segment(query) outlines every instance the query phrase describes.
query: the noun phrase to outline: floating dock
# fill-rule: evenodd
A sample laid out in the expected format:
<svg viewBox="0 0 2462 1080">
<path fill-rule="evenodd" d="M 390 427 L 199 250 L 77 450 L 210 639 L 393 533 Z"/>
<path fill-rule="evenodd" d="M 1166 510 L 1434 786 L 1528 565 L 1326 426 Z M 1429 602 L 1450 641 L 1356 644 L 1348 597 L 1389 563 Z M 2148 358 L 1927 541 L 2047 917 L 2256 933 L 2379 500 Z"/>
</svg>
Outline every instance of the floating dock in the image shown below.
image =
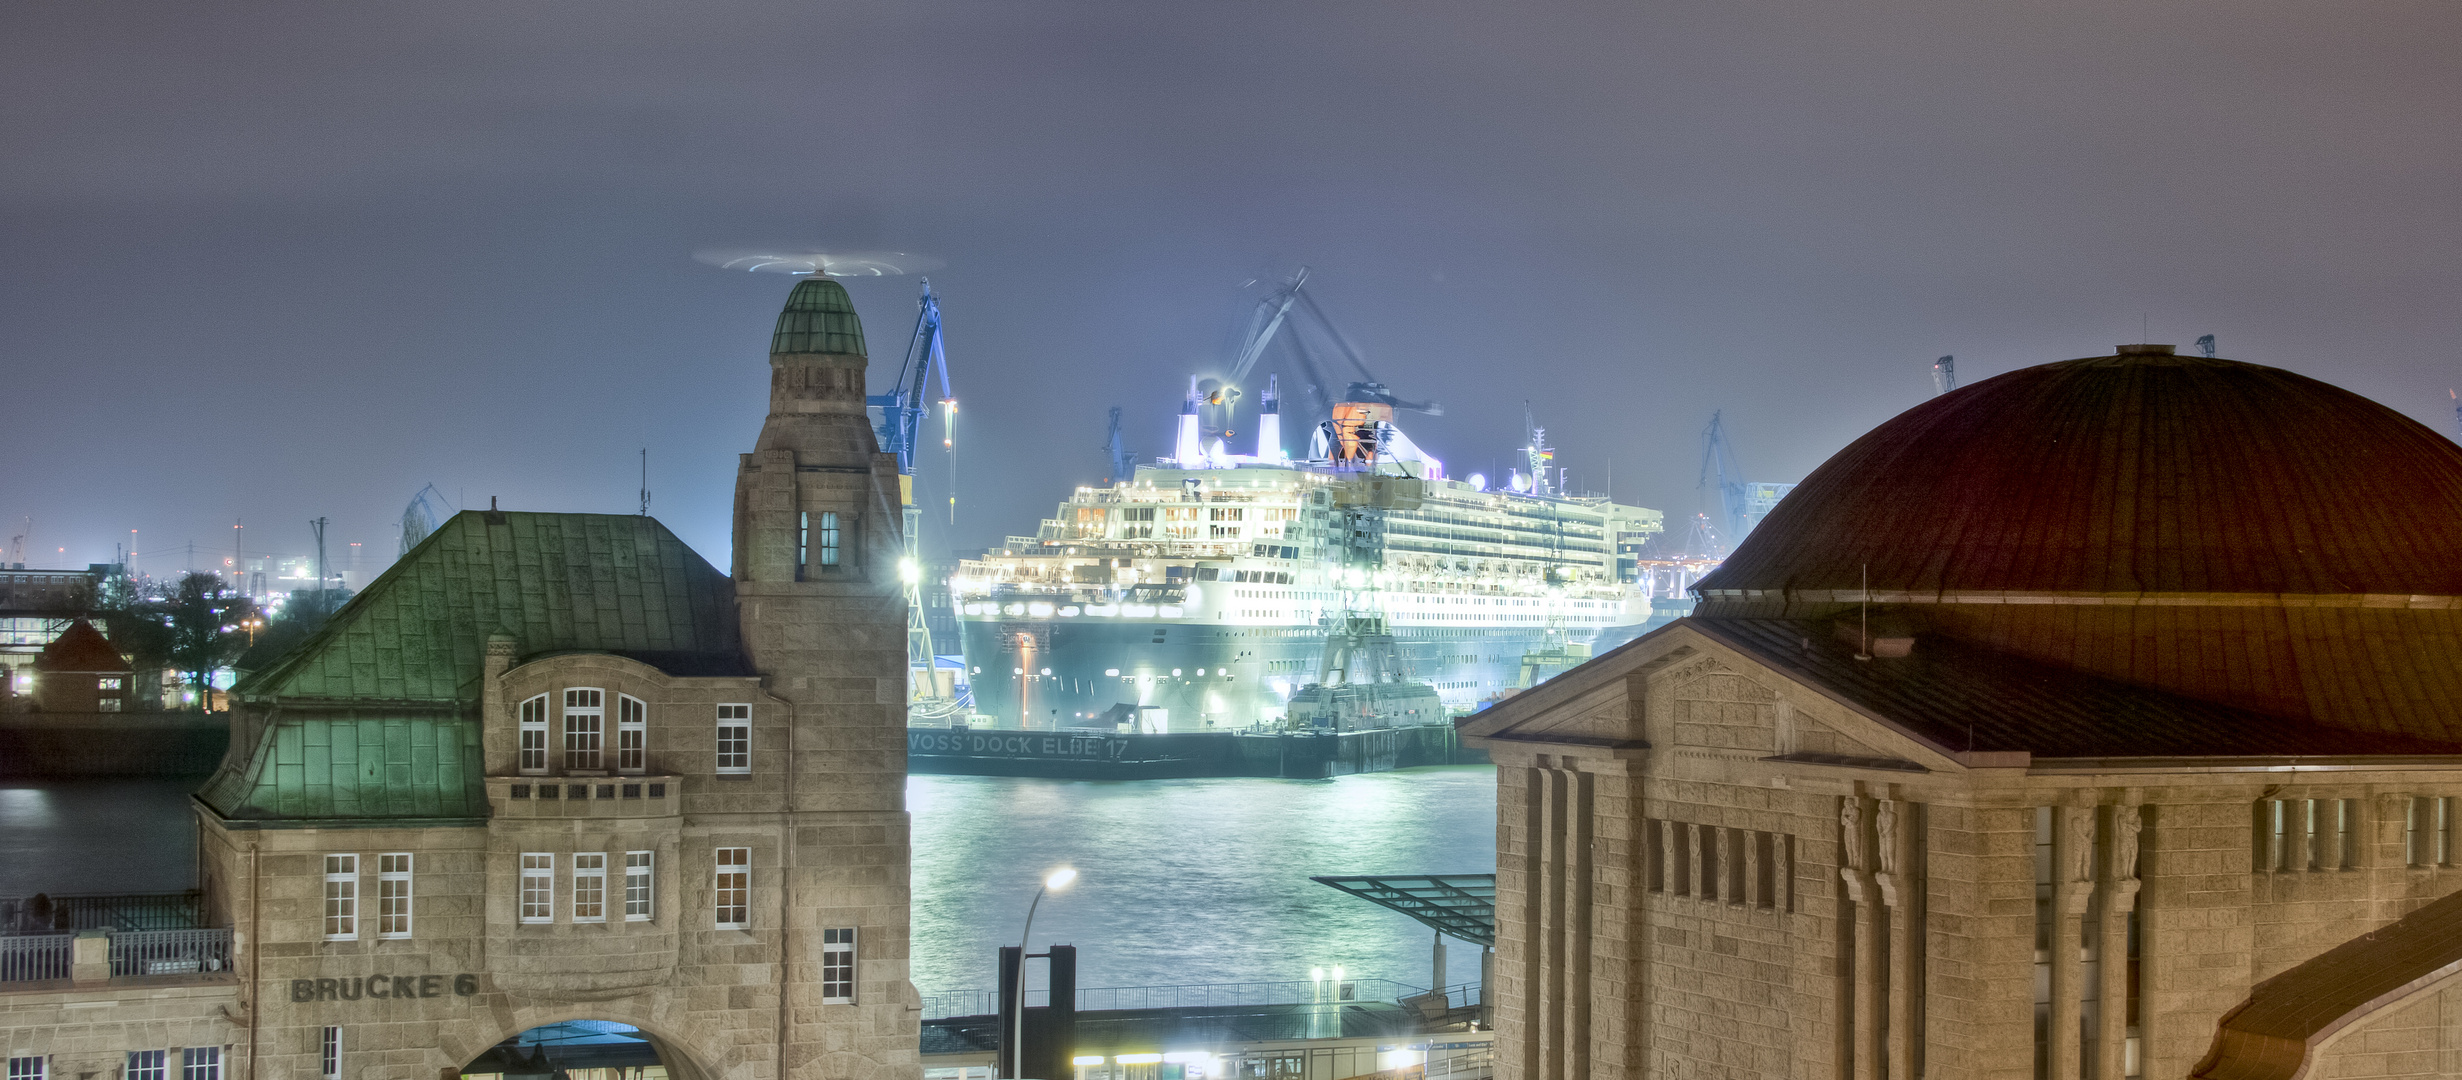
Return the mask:
<svg viewBox="0 0 2462 1080">
<path fill-rule="evenodd" d="M 1421 766 L 1487 763 L 1485 752 L 1462 746 L 1452 725 L 1445 723 L 1329 733 L 1283 732 L 1208 732 L 1121 734 L 1089 729 L 1022 731 L 1014 729 L 909 728 L 907 770 L 911 773 L 1128 780 L 1209 777 L 1266 777 L 1316 779 Z"/>
</svg>

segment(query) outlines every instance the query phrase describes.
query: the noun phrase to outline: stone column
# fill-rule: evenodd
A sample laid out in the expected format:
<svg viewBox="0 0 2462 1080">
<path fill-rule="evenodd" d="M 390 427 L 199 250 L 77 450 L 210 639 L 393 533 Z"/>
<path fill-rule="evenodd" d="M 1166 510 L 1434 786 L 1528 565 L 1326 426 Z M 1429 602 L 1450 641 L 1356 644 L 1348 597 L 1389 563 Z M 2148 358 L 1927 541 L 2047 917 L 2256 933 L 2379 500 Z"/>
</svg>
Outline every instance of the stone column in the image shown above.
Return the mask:
<svg viewBox="0 0 2462 1080">
<path fill-rule="evenodd" d="M 1852 1080 L 1880 1080 L 1875 1067 L 1882 1053 L 1879 964 L 1877 960 L 1882 932 L 1873 909 L 1879 899 L 1878 884 L 1868 866 L 1861 794 L 1849 792 L 1840 803 L 1841 848 L 1844 864 L 1839 871 L 1852 907 L 1854 955 L 1850 982 L 1852 1001 L 1849 1017 Z"/>
<path fill-rule="evenodd" d="M 2094 895 L 2090 861 L 2096 811 L 2090 807 L 2061 807 L 2055 811 L 2053 926 L 2051 938 L 2051 1017 L 2047 1035 L 2050 1080 L 2077 1080 L 2081 1077 L 2083 969 L 2079 959 L 2082 945 L 2082 919 Z"/>
<path fill-rule="evenodd" d="M 1910 804 L 1884 800 L 1877 802 L 1875 817 L 1877 849 L 1881 870 L 1875 880 L 1886 910 L 1889 950 L 1887 988 L 1887 1060 L 1889 1080 L 1911 1080 L 1914 1059 L 1913 1020 L 1916 987 L 1912 913 L 1915 885 L 1906 872 L 1913 865 Z"/>
<path fill-rule="evenodd" d="M 2100 940 L 2099 1029 L 2097 1035 L 2097 1080 L 2122 1080 L 2125 1075 L 2128 997 L 2128 924 L 2140 886 L 2134 872 L 2142 823 L 2137 805 L 2118 805 L 2112 809 L 2109 851 L 2104 880 Z"/>
</svg>

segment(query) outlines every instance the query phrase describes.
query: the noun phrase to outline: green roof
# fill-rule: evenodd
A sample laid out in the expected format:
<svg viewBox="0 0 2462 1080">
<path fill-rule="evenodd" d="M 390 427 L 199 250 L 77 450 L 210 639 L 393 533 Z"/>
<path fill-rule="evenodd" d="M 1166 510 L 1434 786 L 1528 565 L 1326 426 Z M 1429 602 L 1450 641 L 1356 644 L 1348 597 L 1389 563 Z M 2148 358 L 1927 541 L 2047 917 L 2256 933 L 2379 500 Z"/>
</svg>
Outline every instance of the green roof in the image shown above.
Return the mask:
<svg viewBox="0 0 2462 1080">
<path fill-rule="evenodd" d="M 862 329 L 850 299 L 838 281 L 816 276 L 796 283 L 776 324 L 771 354 L 820 353 L 867 355 Z"/>
<path fill-rule="evenodd" d="M 233 693 L 264 722 L 239 728 L 257 732 L 199 795 L 229 819 L 484 818 L 487 813 L 481 774 L 479 708 L 486 640 L 497 631 L 511 634 L 522 657 L 564 652 L 599 652 L 625 656 L 680 675 L 750 674 L 741 647 L 730 580 L 653 519 L 637 516 L 466 511 L 450 519 L 334 615 L 315 635 L 267 668 L 244 676 Z"/>
</svg>

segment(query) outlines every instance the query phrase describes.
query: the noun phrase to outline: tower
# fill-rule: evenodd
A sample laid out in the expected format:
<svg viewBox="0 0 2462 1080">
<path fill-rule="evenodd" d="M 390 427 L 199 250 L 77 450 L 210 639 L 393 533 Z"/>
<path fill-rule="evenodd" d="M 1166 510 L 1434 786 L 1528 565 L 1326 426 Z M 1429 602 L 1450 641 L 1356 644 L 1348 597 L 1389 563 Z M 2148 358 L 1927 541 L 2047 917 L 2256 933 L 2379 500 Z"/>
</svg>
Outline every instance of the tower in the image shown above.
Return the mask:
<svg viewBox="0 0 2462 1080">
<path fill-rule="evenodd" d="M 903 547 L 896 459 L 880 450 L 865 411 L 866 351 L 860 322 L 843 287 L 826 277 L 798 281 L 780 315 L 771 345 L 771 404 L 753 451 L 741 457 L 735 510 L 732 572 L 746 657 L 789 710 L 781 783 L 786 941 L 786 1077 L 901 1074 L 916 1067 L 916 1014 L 908 1012 L 909 819 L 904 806 L 907 606 L 897 566 Z M 852 1010 L 835 998 L 823 1009 L 825 948 L 846 927 L 861 927 L 862 974 Z"/>
</svg>

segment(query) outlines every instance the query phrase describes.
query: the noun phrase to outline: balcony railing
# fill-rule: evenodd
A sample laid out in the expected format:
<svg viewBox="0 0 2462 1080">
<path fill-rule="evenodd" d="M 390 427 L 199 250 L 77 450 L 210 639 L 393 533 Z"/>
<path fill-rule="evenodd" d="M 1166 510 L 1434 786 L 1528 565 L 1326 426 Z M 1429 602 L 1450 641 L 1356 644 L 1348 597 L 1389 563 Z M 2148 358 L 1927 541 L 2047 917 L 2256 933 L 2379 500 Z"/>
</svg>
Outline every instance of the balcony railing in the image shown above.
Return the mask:
<svg viewBox="0 0 2462 1080">
<path fill-rule="evenodd" d="M 0 936 L 0 983 L 70 978 L 74 934 L 56 934 Z"/>
<path fill-rule="evenodd" d="M 228 928 L 191 928 L 164 930 L 114 931 L 107 933 L 108 976 L 112 978 L 223 973 L 233 969 L 233 931 Z M 0 935 L 0 983 L 99 978 L 99 971 L 86 976 L 77 972 L 78 933 Z M 103 959 L 89 951 L 90 963 Z"/>
<path fill-rule="evenodd" d="M 118 932 L 110 934 L 110 970 L 113 977 L 153 975 L 215 973 L 230 970 L 232 959 L 232 932 L 229 928 Z"/>
</svg>

